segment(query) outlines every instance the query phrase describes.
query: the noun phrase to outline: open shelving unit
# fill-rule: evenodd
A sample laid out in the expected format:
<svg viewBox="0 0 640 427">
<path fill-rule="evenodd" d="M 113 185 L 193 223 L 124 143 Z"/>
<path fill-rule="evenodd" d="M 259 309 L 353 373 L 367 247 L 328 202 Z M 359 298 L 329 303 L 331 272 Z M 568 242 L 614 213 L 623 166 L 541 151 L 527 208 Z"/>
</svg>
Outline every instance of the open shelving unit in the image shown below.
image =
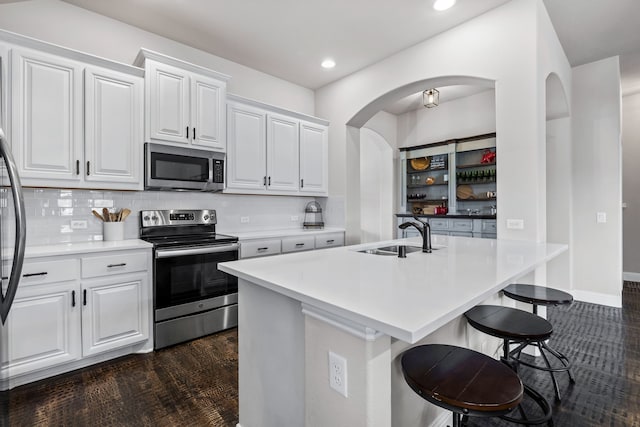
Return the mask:
<svg viewBox="0 0 640 427">
<path fill-rule="evenodd" d="M 405 212 L 414 213 L 421 211 L 425 213 L 433 213 L 434 206 L 447 206 L 451 212 L 486 213 L 497 203 L 496 191 L 497 163 L 494 156 L 493 161 L 482 163 L 483 157 L 486 153 L 496 151 L 496 133 L 491 133 L 401 149 L 401 166 L 403 179 L 400 204 Z M 459 197 L 458 190 L 460 186 L 466 186 L 463 198 Z"/>
</svg>

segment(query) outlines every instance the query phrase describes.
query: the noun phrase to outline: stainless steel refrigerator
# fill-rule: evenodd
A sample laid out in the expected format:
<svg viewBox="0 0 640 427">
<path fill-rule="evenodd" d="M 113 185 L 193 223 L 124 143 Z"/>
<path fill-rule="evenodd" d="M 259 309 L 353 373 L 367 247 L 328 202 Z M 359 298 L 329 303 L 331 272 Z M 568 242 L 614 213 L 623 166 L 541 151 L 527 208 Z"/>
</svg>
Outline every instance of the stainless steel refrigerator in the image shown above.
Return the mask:
<svg viewBox="0 0 640 427">
<path fill-rule="evenodd" d="M 2 159 L 0 163 L 0 268 L 2 279 L 2 283 L 0 295 L 0 328 L 0 380 L 6 380 L 7 373 L 1 364 L 2 360 L 7 360 L 10 350 L 5 326 L 10 317 L 11 307 L 19 285 L 24 257 L 26 233 L 26 223 L 23 194 L 16 166 L 12 156 L 10 146 L 1 127 L 0 129 L 0 154 Z M 0 391 L 0 427 L 9 425 L 9 400 L 8 391 Z"/>
</svg>

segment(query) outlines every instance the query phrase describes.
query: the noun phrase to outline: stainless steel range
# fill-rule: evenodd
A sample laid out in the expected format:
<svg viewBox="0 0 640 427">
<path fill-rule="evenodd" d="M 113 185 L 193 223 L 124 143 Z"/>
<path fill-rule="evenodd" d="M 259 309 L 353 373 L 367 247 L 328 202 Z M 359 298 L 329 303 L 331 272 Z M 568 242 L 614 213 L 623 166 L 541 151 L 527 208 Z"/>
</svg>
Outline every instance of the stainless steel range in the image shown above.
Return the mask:
<svg viewBox="0 0 640 427">
<path fill-rule="evenodd" d="M 216 210 L 157 210 L 140 212 L 141 238 L 154 245 L 154 348 L 158 349 L 226 329 L 237 326 L 237 278 L 217 269 L 217 263 L 238 260 L 239 245 L 237 237 L 229 236 L 216 233 Z"/>
</svg>

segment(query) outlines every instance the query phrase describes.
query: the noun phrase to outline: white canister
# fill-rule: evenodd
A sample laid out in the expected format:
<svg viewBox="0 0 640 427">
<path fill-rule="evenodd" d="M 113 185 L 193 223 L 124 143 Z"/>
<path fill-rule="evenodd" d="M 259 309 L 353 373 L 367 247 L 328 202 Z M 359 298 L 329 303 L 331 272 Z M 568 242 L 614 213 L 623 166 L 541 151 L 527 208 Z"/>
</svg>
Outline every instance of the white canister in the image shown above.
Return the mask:
<svg viewBox="0 0 640 427">
<path fill-rule="evenodd" d="M 103 222 L 103 241 L 111 241 L 124 240 L 124 222 Z"/>
</svg>

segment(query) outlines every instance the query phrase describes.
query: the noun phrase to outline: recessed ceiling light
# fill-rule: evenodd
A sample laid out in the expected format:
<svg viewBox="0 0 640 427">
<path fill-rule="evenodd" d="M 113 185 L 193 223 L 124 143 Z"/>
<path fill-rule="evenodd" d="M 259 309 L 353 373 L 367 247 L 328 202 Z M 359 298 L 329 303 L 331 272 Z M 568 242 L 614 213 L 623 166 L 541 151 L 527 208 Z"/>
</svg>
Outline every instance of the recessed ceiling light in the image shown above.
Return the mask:
<svg viewBox="0 0 640 427">
<path fill-rule="evenodd" d="M 433 3 L 433 8 L 438 11 L 443 11 L 448 9 L 455 5 L 456 1 L 457 0 L 435 0 L 434 5 Z"/>
<path fill-rule="evenodd" d="M 321 64 L 322 67 L 326 69 L 330 69 L 335 67 L 336 65 L 335 61 L 332 59 L 329 58 L 324 60 L 323 61 Z"/>
</svg>

